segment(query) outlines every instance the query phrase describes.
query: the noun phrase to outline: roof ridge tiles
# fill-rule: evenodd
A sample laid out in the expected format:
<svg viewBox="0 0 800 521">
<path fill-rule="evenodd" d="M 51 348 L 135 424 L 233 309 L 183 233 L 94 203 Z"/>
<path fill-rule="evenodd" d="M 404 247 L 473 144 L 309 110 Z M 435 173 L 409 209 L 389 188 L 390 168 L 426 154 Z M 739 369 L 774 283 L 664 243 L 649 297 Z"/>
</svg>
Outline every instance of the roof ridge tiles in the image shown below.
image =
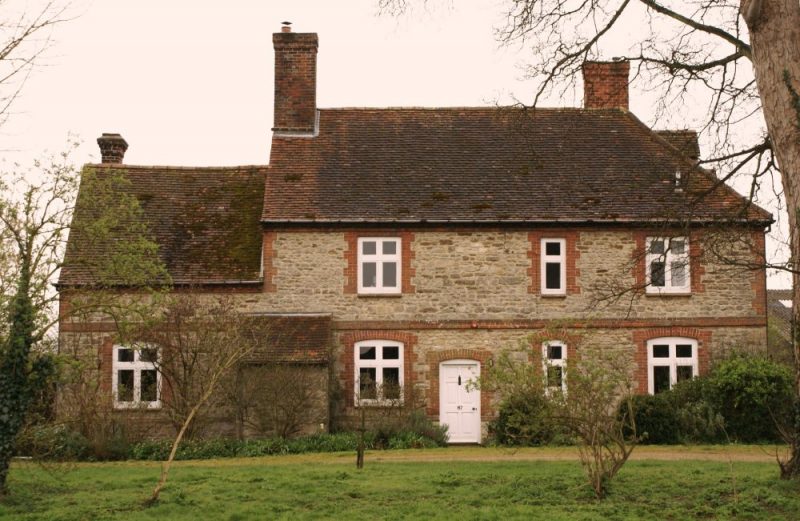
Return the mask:
<svg viewBox="0 0 800 521">
<path fill-rule="evenodd" d="M 573 112 L 600 112 L 629 113 L 625 109 L 616 107 L 610 108 L 557 107 L 536 107 L 521 105 L 488 105 L 486 106 L 378 106 L 374 107 L 364 106 L 324 107 L 317 107 L 321 111 L 426 111 L 485 110 L 502 110 L 517 109 L 521 111 Z"/>
<path fill-rule="evenodd" d="M 163 165 L 118 164 L 102 163 L 88 163 L 83 166 L 93 168 L 101 168 L 115 170 L 156 170 L 206 172 L 221 171 L 228 171 L 235 172 L 240 171 L 269 170 L 269 164 L 257 165 L 211 166 L 185 166 Z"/>
</svg>

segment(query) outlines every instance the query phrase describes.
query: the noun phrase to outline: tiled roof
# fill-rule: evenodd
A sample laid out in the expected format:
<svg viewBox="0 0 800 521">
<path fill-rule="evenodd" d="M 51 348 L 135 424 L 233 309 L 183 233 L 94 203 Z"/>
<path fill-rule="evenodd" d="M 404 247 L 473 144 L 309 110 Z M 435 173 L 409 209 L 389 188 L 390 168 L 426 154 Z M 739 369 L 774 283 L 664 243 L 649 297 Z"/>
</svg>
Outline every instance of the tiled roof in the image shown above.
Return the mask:
<svg viewBox="0 0 800 521">
<path fill-rule="evenodd" d="M 183 168 L 153 166 L 105 165 L 87 165 L 99 177 L 121 172 L 129 182 L 123 188 L 138 199 L 152 236 L 159 247 L 158 254 L 176 284 L 258 281 L 260 277 L 262 232 L 259 221 L 263 200 L 266 166 Z M 96 277 L 92 269 L 76 259 L 100 255 L 100 250 L 109 247 L 107 243 L 99 244 L 92 237 L 85 237 L 80 227 L 75 227 L 70 235 L 64 267 L 61 271 L 59 285 L 97 283 Z M 113 235 L 107 239 L 110 244 L 124 244 L 129 237 L 117 237 Z M 79 205 L 74 221 L 82 219 Z"/>
<path fill-rule="evenodd" d="M 781 301 L 792 301 L 792 290 L 788 289 L 778 290 L 772 289 L 767 291 L 768 312 L 769 316 L 777 318 L 790 323 L 792 319 L 792 307 L 784 305 Z"/>
<path fill-rule="evenodd" d="M 265 321 L 267 333 L 260 348 L 244 360 L 250 363 L 272 363 L 276 362 L 293 363 L 327 363 L 329 358 L 328 353 L 331 337 L 331 315 L 293 314 L 277 315 L 261 315 L 257 317 Z"/>
<path fill-rule="evenodd" d="M 528 222 L 661 222 L 665 219 L 704 221 L 733 218 L 763 222 L 771 220 L 769 212 L 745 204 L 745 200 L 725 185 L 719 185 L 699 203 L 694 202 L 699 194 L 713 187 L 716 180 L 710 172 L 696 170 L 692 161 L 626 111 L 615 109 L 531 109 L 499 108 L 456 108 L 320 109 L 318 135 L 309 138 L 274 134 L 262 221 L 267 222 L 376 222 Z M 675 171 L 690 179 L 686 190 L 675 190 Z"/>
<path fill-rule="evenodd" d="M 664 139 L 681 153 L 692 159 L 698 159 L 700 156 L 700 152 L 698 138 L 698 134 L 692 130 L 656 130 L 655 133 Z"/>
</svg>

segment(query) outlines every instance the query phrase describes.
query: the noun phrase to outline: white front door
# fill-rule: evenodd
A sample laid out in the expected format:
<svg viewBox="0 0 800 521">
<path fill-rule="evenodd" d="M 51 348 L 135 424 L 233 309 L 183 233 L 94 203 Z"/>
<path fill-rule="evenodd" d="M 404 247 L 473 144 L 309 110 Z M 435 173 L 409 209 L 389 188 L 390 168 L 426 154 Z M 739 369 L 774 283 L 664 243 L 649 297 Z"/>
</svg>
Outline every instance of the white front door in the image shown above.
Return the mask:
<svg viewBox="0 0 800 521">
<path fill-rule="evenodd" d="M 480 400 L 480 390 L 475 388 L 475 383 L 480 373 L 479 362 L 468 360 L 453 360 L 440 363 L 440 423 L 448 426 L 449 443 L 479 443 L 481 439 Z"/>
</svg>

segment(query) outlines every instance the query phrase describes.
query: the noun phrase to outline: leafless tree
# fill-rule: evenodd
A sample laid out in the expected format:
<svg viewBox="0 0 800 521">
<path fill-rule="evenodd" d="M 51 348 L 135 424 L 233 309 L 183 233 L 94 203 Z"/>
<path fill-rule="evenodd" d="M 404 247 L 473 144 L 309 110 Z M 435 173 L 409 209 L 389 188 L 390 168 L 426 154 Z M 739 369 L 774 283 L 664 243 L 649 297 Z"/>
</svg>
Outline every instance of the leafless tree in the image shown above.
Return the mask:
<svg viewBox="0 0 800 521">
<path fill-rule="evenodd" d="M 237 420 L 237 436 L 243 439 L 245 426 L 249 428 L 259 435 L 269 435 L 287 438 L 297 435 L 307 426 L 327 423 L 327 417 L 320 412 L 327 409 L 327 386 L 322 386 L 318 367 L 304 364 L 280 362 L 254 364 L 250 363 L 242 363 L 223 384 L 226 406 L 232 407 Z"/>
<path fill-rule="evenodd" d="M 597 349 L 584 349 L 578 359 L 568 362 L 566 371 L 567 391 L 552 398 L 556 401 L 555 419 L 577 438 L 580 457 L 590 484 L 597 498 L 602 499 L 606 494 L 611 481 L 627 461 L 638 441 L 632 400 L 633 388 L 631 379 L 632 367 L 630 358 L 620 351 Z"/>
<path fill-rule="evenodd" d="M 160 478 L 148 502 L 155 503 L 166 483 L 172 462 L 184 437 L 193 434 L 194 422 L 213 412 L 211 408 L 220 401 L 219 384 L 250 354 L 254 352 L 267 336 L 265 321 L 238 312 L 230 299 L 197 296 L 189 293 L 171 295 L 158 318 L 149 322 L 140 330 L 132 330 L 132 338 L 128 343 L 141 352 L 146 352 L 160 374 L 163 397 L 161 401 L 176 428 L 176 435 L 168 459 L 163 465 Z"/>
<path fill-rule="evenodd" d="M 695 115 L 712 152 L 699 166 L 716 167 L 720 182 L 734 182 L 757 203 L 770 199 L 769 188 L 773 188 L 774 200 L 783 201 L 788 215 L 788 261 L 766 265 L 792 273 L 796 319 L 800 319 L 800 270 L 796 269 L 800 258 L 800 74 L 800 4 L 795 0 L 716 0 L 505 0 L 506 23 L 498 29 L 499 40 L 506 45 L 522 45 L 530 49 L 528 73 L 541 81 L 530 106 L 536 107 L 546 96 L 567 93 L 576 85 L 583 61 L 598 57 L 612 38 L 621 38 L 628 42 L 628 51 L 617 58 L 630 60 L 635 72 L 632 83 L 652 91 L 657 98 L 656 121 L 667 120 L 691 99 L 704 101 L 704 111 Z M 790 458 L 782 464 L 782 477 L 800 477 L 800 449 L 793 449 Z M 377 0 L 382 10 L 395 15 L 405 12 L 414 0 Z M 800 342 L 795 342 L 796 395 L 800 403 Z M 800 404 L 797 408 L 796 429 L 800 430 Z"/>
<path fill-rule="evenodd" d="M 26 81 L 52 43 L 52 29 L 57 25 L 68 20 L 69 1 L 51 0 L 30 3 L 16 0 L 0 0 L 0 54 L 0 127 L 7 119 L 12 105 L 19 96 Z"/>
</svg>

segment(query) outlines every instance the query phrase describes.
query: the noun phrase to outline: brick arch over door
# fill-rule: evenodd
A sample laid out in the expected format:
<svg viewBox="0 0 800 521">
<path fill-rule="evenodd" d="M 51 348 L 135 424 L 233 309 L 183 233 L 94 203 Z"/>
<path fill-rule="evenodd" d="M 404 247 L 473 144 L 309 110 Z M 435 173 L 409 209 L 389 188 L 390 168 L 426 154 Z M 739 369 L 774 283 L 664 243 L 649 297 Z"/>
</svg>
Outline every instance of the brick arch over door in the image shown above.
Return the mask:
<svg viewBox="0 0 800 521">
<path fill-rule="evenodd" d="M 635 359 L 636 363 L 636 379 L 638 383 L 638 392 L 642 394 L 648 394 L 648 367 L 647 344 L 648 340 L 665 337 L 682 337 L 696 340 L 698 344 L 698 370 L 700 374 L 705 374 L 709 367 L 712 331 L 686 327 L 662 327 L 633 331 L 633 341 L 636 347 Z"/>
<path fill-rule="evenodd" d="M 414 381 L 413 368 L 417 360 L 416 350 L 417 336 L 410 333 L 392 330 L 366 330 L 348 332 L 341 335 L 340 342 L 343 347 L 340 357 L 341 368 L 340 381 L 344 382 L 346 402 L 347 406 L 354 407 L 355 369 L 355 360 L 354 347 L 357 342 L 373 340 L 381 340 L 394 341 L 403 343 L 403 379 L 405 388 L 413 390 Z"/>
<path fill-rule="evenodd" d="M 482 349 L 452 349 L 454 350 L 436 351 L 427 353 L 427 361 L 429 369 L 429 380 L 430 384 L 428 389 L 427 404 L 427 415 L 438 418 L 440 410 L 439 379 L 440 363 L 445 361 L 462 359 L 477 361 L 481 363 L 481 371 L 483 371 L 492 356 L 490 351 Z M 481 393 L 481 414 L 482 420 L 493 419 L 494 413 L 491 404 L 491 393 L 483 391 Z"/>
</svg>

